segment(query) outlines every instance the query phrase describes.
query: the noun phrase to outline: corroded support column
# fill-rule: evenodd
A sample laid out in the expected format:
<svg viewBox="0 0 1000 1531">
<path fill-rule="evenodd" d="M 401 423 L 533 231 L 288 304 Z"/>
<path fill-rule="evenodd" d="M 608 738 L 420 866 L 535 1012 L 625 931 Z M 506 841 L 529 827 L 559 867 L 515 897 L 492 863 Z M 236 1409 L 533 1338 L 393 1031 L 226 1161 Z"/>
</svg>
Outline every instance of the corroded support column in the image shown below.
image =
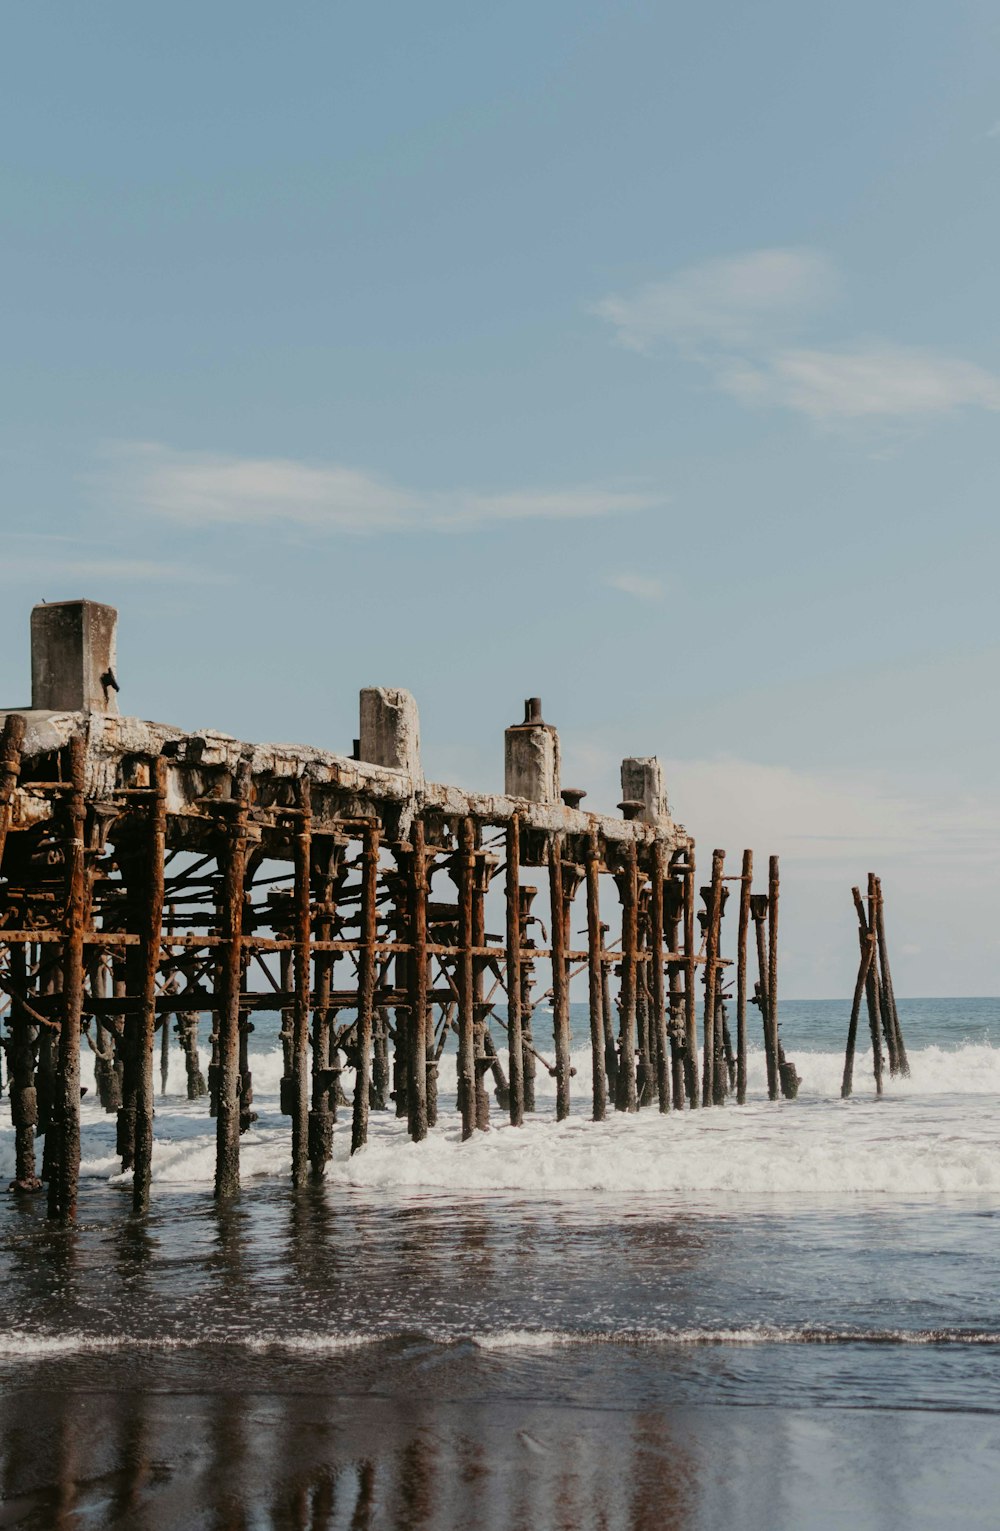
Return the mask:
<svg viewBox="0 0 1000 1531">
<path fill-rule="evenodd" d="M 218 1085 L 215 1195 L 222 1200 L 238 1193 L 240 1180 L 239 1151 L 241 1103 L 239 1066 L 242 965 L 242 938 L 251 769 L 249 761 L 243 760 L 238 767 L 229 806 L 230 820 L 223 828 L 221 929 L 222 943 L 219 948 L 218 1047 Z"/>
<path fill-rule="evenodd" d="M 722 910 L 724 851 L 714 850 L 713 855 L 711 883 L 707 892 L 708 901 L 706 927 L 703 1086 L 702 1102 L 704 1106 L 721 1103 L 720 1082 L 717 1077 L 719 1063 L 717 1031 L 716 1000 L 719 973 L 718 964 L 720 926 Z"/>
<path fill-rule="evenodd" d="M 311 886 L 310 882 L 312 834 L 311 791 L 309 778 L 302 776 L 297 783 L 297 810 L 294 839 L 293 937 L 295 942 L 293 967 L 295 991 L 292 1025 L 292 1180 L 297 1186 L 305 1183 L 309 1169 L 310 1135 L 309 1105 L 310 1101 L 309 1013 L 311 984 Z M 313 1171 L 321 1173 L 325 1158 L 318 1151 L 313 1161 Z"/>
<path fill-rule="evenodd" d="M 373 1019 L 377 953 L 377 902 L 380 832 L 378 824 L 373 822 L 365 825 L 362 858 L 362 897 L 357 1034 L 357 1064 L 353 1109 L 351 1153 L 356 1152 L 367 1143 Z"/>
<path fill-rule="evenodd" d="M 475 996 L 473 959 L 471 949 L 473 941 L 473 913 L 475 870 L 475 823 L 471 817 L 462 819 L 458 857 L 459 930 L 458 986 L 459 996 L 458 1106 L 461 1113 L 463 1140 L 471 1137 L 476 1125 L 474 1028 Z"/>
<path fill-rule="evenodd" d="M 18 714 L 10 714 L 6 717 L 0 736 L 0 867 L 2 863 L 6 841 L 12 818 L 13 800 L 20 774 L 21 756 L 25 731 L 25 718 Z"/>
<path fill-rule="evenodd" d="M 477 848 L 473 892 L 472 927 L 472 944 L 477 953 L 473 958 L 475 1101 L 475 1117 L 477 1130 L 489 1130 L 489 1097 L 486 1086 L 486 1075 L 491 1066 L 487 1045 L 487 1019 L 490 1009 L 485 1000 L 485 983 L 486 961 L 479 953 L 486 943 L 485 922 L 485 900 L 495 860 L 481 848 Z"/>
<path fill-rule="evenodd" d="M 36 1173 L 35 1148 L 35 1130 L 38 1123 L 38 1107 L 34 1076 L 33 1028 L 24 1005 L 19 997 L 27 988 L 27 948 L 22 942 L 8 948 L 11 980 L 9 1078 L 12 1123 L 15 1129 L 15 1177 L 9 1189 L 19 1193 L 31 1193 L 40 1189 L 41 1183 Z"/>
<path fill-rule="evenodd" d="M 53 1133 L 54 1149 L 48 1195 L 48 1213 L 51 1218 L 70 1220 L 76 1216 L 80 1155 L 80 1051 L 84 972 L 84 941 L 87 919 L 84 835 L 85 821 L 85 742 L 78 737 L 71 740 L 69 750 L 70 793 L 67 805 L 67 829 L 65 842 L 66 896 L 62 954 L 63 1000 L 58 1046 L 58 1075 L 55 1085 L 54 1110 L 49 1131 Z"/>
<path fill-rule="evenodd" d="M 427 910 L 428 882 L 424 822 L 417 816 L 412 826 L 409 889 L 409 931 L 411 948 L 408 967 L 410 1009 L 408 1032 L 409 1036 L 409 1061 L 408 1124 L 413 1141 L 422 1141 L 428 1134 L 427 1077 L 428 1006 L 427 1000 L 428 946 Z"/>
<path fill-rule="evenodd" d="M 524 1068 L 522 1030 L 521 959 L 522 932 L 520 914 L 520 817 L 515 813 L 507 827 L 506 839 L 506 978 L 508 1023 L 509 1093 L 509 1108 L 511 1125 L 522 1126 L 524 1115 Z"/>
<path fill-rule="evenodd" d="M 635 1061 L 636 1039 L 636 977 L 638 937 L 638 875 L 636 843 L 630 839 L 625 850 L 625 867 L 616 879 L 619 887 L 622 907 L 622 941 L 619 1056 L 615 1106 L 617 1110 L 632 1113 L 638 1110 Z"/>
<path fill-rule="evenodd" d="M 700 1106 L 696 1001 L 696 920 L 695 916 L 696 866 L 693 845 L 688 850 L 683 882 L 684 902 L 685 1005 L 685 1082 L 689 1108 L 696 1109 Z"/>
<path fill-rule="evenodd" d="M 778 1008 L 778 914 L 779 892 L 779 858 L 772 855 L 769 859 L 768 903 L 768 978 L 767 1001 L 767 1025 L 770 1050 L 774 1059 L 778 1087 L 781 1087 L 781 1053 L 779 1041 Z M 777 1093 L 772 1098 L 777 1099 Z"/>
<path fill-rule="evenodd" d="M 563 1120 L 570 1115 L 570 1051 L 567 946 L 566 938 L 567 910 L 564 896 L 562 855 L 563 841 L 561 834 L 553 833 L 549 839 L 550 933 L 556 1090 L 556 1120 Z"/>
<path fill-rule="evenodd" d="M 753 850 L 745 849 L 743 855 L 741 873 L 737 949 L 737 1104 L 744 1105 L 746 1098 L 747 1050 L 747 1025 L 746 1016 L 747 994 L 747 946 L 753 871 Z"/>
<path fill-rule="evenodd" d="M 160 957 L 164 896 L 164 868 L 166 813 L 166 762 L 160 757 L 152 763 L 146 851 L 143 868 L 142 911 L 140 931 L 141 992 L 139 997 L 138 1034 L 139 1065 L 137 1082 L 133 1187 L 133 1210 L 140 1213 L 148 1210 L 150 1189 L 153 1142 L 153 1062 L 156 1016 L 156 981 Z M 169 1025 L 169 1016 L 164 1012 L 162 1023 L 166 1034 Z"/>
<path fill-rule="evenodd" d="M 659 1111 L 664 1114 L 669 1113 L 671 1102 L 671 1077 L 666 1005 L 664 991 L 664 884 L 666 872 L 663 844 L 658 840 L 654 843 L 650 904 L 650 923 L 651 931 L 650 950 L 652 1015 L 656 1046 L 657 1084 Z"/>
<path fill-rule="evenodd" d="M 605 1067 L 605 1051 L 603 989 L 605 963 L 603 937 L 604 928 L 600 919 L 600 889 L 601 847 L 597 831 L 591 831 L 588 840 L 586 869 L 587 883 L 588 981 L 592 1062 L 593 1092 L 593 1120 L 604 1121 L 607 1108 L 607 1083 Z"/>
</svg>

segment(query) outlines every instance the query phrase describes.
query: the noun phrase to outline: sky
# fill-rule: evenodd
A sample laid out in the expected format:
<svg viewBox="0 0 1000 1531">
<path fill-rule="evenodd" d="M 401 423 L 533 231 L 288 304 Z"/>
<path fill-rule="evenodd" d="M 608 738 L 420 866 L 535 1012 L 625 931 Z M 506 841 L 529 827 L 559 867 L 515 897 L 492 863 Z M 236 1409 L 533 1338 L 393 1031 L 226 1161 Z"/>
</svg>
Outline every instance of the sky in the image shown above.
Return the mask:
<svg viewBox="0 0 1000 1531">
<path fill-rule="evenodd" d="M 502 786 L 502 732 L 534 694 L 562 733 L 565 783 L 588 789 L 587 806 L 615 812 L 622 755 L 660 754 L 675 815 L 695 834 L 703 863 L 715 846 L 782 856 L 782 987 L 796 998 L 849 995 L 858 958 L 850 886 L 881 873 L 897 989 L 904 995 L 1000 994 L 1000 633 L 997 629 L 1000 428 L 1000 12 L 984 0 L 661 4 L 576 0 L 333 3 L 8 4 L 0 83 L 0 705 L 28 700 L 28 615 L 34 602 L 85 596 L 117 605 L 122 710 L 190 727 L 350 751 L 361 685 L 405 685 L 419 700 L 427 776 L 489 791 Z"/>
</svg>

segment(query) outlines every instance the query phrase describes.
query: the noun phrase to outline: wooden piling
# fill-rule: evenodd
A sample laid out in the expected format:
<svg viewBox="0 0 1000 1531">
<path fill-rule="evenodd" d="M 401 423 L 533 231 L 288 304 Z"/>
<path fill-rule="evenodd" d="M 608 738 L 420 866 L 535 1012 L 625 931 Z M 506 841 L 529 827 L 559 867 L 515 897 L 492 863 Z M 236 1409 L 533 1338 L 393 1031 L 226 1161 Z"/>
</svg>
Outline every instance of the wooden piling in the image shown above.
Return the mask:
<svg viewBox="0 0 1000 1531">
<path fill-rule="evenodd" d="M 632 1113 L 638 1110 L 635 1058 L 636 1046 L 636 979 L 638 936 L 637 924 L 638 910 L 638 872 L 636 843 L 631 839 L 623 850 L 624 868 L 616 879 L 619 887 L 622 907 L 622 938 L 619 1057 L 615 1105 L 617 1110 Z"/>
<path fill-rule="evenodd" d="M 894 1044 L 890 1058 L 892 1071 L 904 1077 L 910 1077 L 910 1068 L 896 1004 L 885 935 L 884 908 L 881 880 L 875 876 L 874 883 L 876 920 L 875 927 L 883 993 L 885 1000 L 889 1028 L 893 1036 Z"/>
<path fill-rule="evenodd" d="M 587 884 L 587 910 L 589 999 L 592 1067 L 593 1120 L 605 1121 L 607 1108 L 607 1083 L 605 1063 L 605 1046 L 603 988 L 605 969 L 603 930 L 600 918 L 600 886 L 601 846 L 597 833 L 592 831 L 588 837 L 586 870 Z"/>
<path fill-rule="evenodd" d="M 70 791 L 66 808 L 66 830 L 64 842 L 66 900 L 62 952 L 62 1011 L 58 1043 L 58 1064 L 52 1125 L 54 1151 L 48 1194 L 48 1216 L 68 1222 L 76 1216 L 80 1155 L 80 1053 L 86 920 L 85 829 L 85 742 L 79 736 L 69 742 L 69 773 Z"/>
<path fill-rule="evenodd" d="M 713 853 L 711 882 L 708 890 L 708 901 L 706 929 L 705 976 L 705 1003 L 703 1029 L 704 1044 L 702 1090 L 702 1106 L 721 1104 L 722 1096 L 717 1076 L 716 1017 L 716 996 L 719 973 L 718 964 L 722 902 L 723 874 L 725 851 L 716 849 Z"/>
<path fill-rule="evenodd" d="M 239 762 L 233 784 L 233 796 L 226 805 L 227 819 L 221 827 L 222 844 L 220 857 L 222 874 L 218 979 L 219 992 L 217 1018 L 218 1044 L 215 1197 L 224 1200 L 238 1194 L 240 1182 L 240 1117 L 241 1113 L 239 1061 L 244 889 L 247 855 L 249 802 L 252 784 L 250 761 L 245 759 Z"/>
<path fill-rule="evenodd" d="M 865 986 L 873 1056 L 873 1071 L 877 1096 L 883 1095 L 883 1061 L 879 997 L 876 977 L 877 963 L 873 960 L 869 962 Z M 869 923 L 860 891 L 856 886 L 852 893 L 859 921 L 859 939 L 863 948 L 876 933 Z"/>
<path fill-rule="evenodd" d="M 696 894 L 696 866 L 693 845 L 688 850 L 683 882 L 684 894 L 683 914 L 684 918 L 685 994 L 685 1055 L 684 1059 L 686 1091 L 689 1109 L 697 1109 L 700 1105 L 696 995 L 696 959 L 697 953 L 695 932 L 696 924 L 695 898 Z"/>
<path fill-rule="evenodd" d="M 561 834 L 553 833 L 549 839 L 549 864 L 553 1017 L 556 1084 L 556 1118 L 560 1121 L 570 1116 L 570 1041 L 566 927 L 567 913 L 563 890 L 563 839 Z"/>
<path fill-rule="evenodd" d="M 471 949 L 473 941 L 473 911 L 475 868 L 475 823 L 471 817 L 464 817 L 461 823 L 459 849 L 457 854 L 458 868 L 459 920 L 458 989 L 459 997 L 458 1104 L 462 1119 L 462 1140 L 472 1137 L 476 1124 L 475 1098 L 474 1009 L 475 1005 L 473 960 Z"/>
<path fill-rule="evenodd" d="M 664 883 L 667 874 L 662 844 L 658 841 L 654 844 L 650 909 L 651 942 L 650 946 L 652 1007 L 656 1046 L 658 1101 L 660 1114 L 668 1114 L 671 1104 L 671 1060 L 664 990 Z"/>
<path fill-rule="evenodd" d="M 508 1024 L 509 1094 L 510 1121 L 513 1126 L 522 1126 L 524 1117 L 524 1070 L 521 992 L 521 950 L 523 938 L 520 914 L 520 817 L 515 813 L 508 824 L 506 834 L 506 939 L 505 966 Z"/>
<path fill-rule="evenodd" d="M 779 1092 L 777 1049 L 773 1046 L 769 1018 L 767 932 L 766 923 L 769 897 L 765 894 L 752 894 L 750 903 L 755 932 L 758 980 L 755 1001 L 760 1007 L 764 1039 L 768 1096 L 771 1101 L 777 1100 Z"/>
<path fill-rule="evenodd" d="M 753 868 L 753 850 L 745 849 L 743 855 L 741 874 L 737 945 L 737 1078 L 736 1082 L 737 1104 L 745 1104 L 747 1079 L 747 943 L 750 914 Z"/>
<path fill-rule="evenodd" d="M 841 1098 L 849 1098 L 852 1092 L 854 1059 L 861 1000 L 865 989 L 874 954 L 873 938 L 860 931 L 861 956 L 852 1003 L 841 1090 Z"/>
<path fill-rule="evenodd" d="M 379 824 L 367 823 L 364 830 L 362 860 L 362 910 L 357 1031 L 357 1063 L 353 1108 L 351 1153 L 355 1153 L 367 1143 L 373 1019 L 377 956 L 376 952 L 378 911 L 377 906 L 380 833 Z"/>
<path fill-rule="evenodd" d="M 156 1015 L 156 982 L 161 952 L 164 894 L 164 867 L 166 812 L 166 762 L 160 757 L 152 763 L 148 821 L 145 827 L 145 854 L 142 861 L 143 879 L 140 936 L 141 985 L 138 1014 L 138 1037 L 139 1063 L 136 1107 L 133 1185 L 133 1211 L 144 1213 L 149 1205 L 153 1143 L 153 1067 Z M 170 1018 L 164 1013 L 161 1023 L 166 1031 Z"/>
<path fill-rule="evenodd" d="M 767 995 L 767 1028 L 771 1053 L 774 1059 L 778 1088 L 782 1089 L 778 1012 L 778 944 L 779 858 L 772 855 L 769 859 L 768 897 L 768 972 Z"/>
<path fill-rule="evenodd" d="M 292 1099 L 291 1170 L 293 1185 L 304 1185 L 310 1171 L 310 1074 L 309 1015 L 311 999 L 311 886 L 312 828 L 311 782 L 304 774 L 296 784 L 297 815 L 294 820 L 293 849 L 294 886 L 293 891 L 293 938 L 295 943 L 293 960 L 294 1000 L 292 1019 L 291 1057 Z M 321 1176 L 326 1160 L 325 1145 L 318 1130 L 314 1130 L 311 1168 L 314 1175 Z"/>
<path fill-rule="evenodd" d="M 427 1082 L 428 1009 L 427 1002 L 427 983 L 428 969 L 427 900 L 428 886 L 424 822 L 418 816 L 414 821 L 411 833 L 409 892 L 409 933 L 411 946 L 408 967 L 410 1012 L 409 1017 L 409 1068 L 408 1123 L 410 1135 L 414 1141 L 424 1141 L 428 1132 Z"/>
</svg>

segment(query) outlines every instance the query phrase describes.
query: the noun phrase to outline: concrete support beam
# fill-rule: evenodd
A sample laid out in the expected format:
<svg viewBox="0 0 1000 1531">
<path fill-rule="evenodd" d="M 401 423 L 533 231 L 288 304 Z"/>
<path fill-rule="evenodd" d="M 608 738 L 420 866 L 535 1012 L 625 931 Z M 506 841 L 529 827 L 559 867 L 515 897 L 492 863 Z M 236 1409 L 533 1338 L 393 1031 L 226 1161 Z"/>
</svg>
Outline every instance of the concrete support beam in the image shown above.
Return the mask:
<svg viewBox="0 0 1000 1531">
<path fill-rule="evenodd" d="M 656 826 L 669 818 L 669 813 L 661 763 L 657 757 L 630 757 L 623 759 L 621 766 L 621 782 L 623 799 L 644 803 L 643 811 L 637 815 L 640 821 Z"/>
</svg>

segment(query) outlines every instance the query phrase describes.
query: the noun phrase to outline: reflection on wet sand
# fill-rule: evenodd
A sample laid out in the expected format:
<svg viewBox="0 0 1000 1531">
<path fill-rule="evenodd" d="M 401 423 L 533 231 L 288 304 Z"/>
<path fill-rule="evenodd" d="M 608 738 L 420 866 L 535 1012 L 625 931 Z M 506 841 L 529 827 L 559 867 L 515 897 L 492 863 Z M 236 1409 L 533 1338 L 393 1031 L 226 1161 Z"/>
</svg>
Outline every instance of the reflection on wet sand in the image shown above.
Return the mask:
<svg viewBox="0 0 1000 1531">
<path fill-rule="evenodd" d="M 477 1527 L 487 1531 L 529 1531 L 542 1526 L 638 1531 L 688 1526 L 697 1481 L 689 1445 L 679 1446 L 663 1413 L 624 1416 L 487 1403 L 458 1406 L 397 1399 L 219 1395 L 187 1397 L 144 1391 L 90 1394 L 33 1391 L 9 1394 L 0 1407 L 0 1524 L 49 1531 L 76 1531 L 94 1525 L 152 1531 L 179 1526 L 245 1531 L 267 1526 L 295 1531 L 372 1531 L 385 1527 L 424 1531 Z"/>
</svg>

